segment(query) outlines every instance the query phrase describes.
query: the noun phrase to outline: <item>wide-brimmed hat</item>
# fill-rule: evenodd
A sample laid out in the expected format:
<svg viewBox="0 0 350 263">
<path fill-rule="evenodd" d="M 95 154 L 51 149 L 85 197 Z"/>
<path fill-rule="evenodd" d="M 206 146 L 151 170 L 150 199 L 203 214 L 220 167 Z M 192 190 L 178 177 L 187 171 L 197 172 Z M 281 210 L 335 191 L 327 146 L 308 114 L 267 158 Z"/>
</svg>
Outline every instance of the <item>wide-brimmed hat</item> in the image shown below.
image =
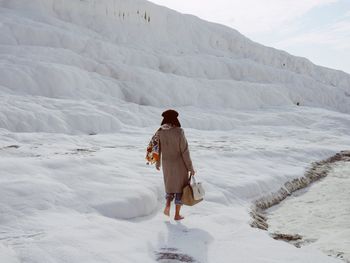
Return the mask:
<svg viewBox="0 0 350 263">
<path fill-rule="evenodd" d="M 181 127 L 181 125 L 177 117 L 179 115 L 177 111 L 170 109 L 166 111 L 162 112 L 163 120 L 161 124 L 161 125 L 166 124 L 172 124 L 178 127 Z"/>
</svg>

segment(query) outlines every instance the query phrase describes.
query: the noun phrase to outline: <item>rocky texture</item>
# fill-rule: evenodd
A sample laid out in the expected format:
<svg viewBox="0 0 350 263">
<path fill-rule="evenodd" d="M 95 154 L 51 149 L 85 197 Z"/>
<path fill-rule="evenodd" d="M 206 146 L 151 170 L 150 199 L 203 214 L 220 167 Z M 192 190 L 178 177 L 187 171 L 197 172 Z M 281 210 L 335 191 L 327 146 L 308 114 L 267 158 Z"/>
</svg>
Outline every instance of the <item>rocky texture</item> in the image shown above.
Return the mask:
<svg viewBox="0 0 350 263">
<path fill-rule="evenodd" d="M 279 203 L 294 192 L 308 186 L 312 183 L 322 178 L 326 177 L 331 168 L 331 164 L 340 161 L 350 161 L 350 151 L 341 151 L 341 152 L 325 160 L 317 162 L 312 163 L 311 168 L 306 171 L 304 176 L 287 182 L 276 192 L 263 197 L 255 201 L 253 205 L 251 214 L 254 219 L 267 219 L 264 215 L 263 211 Z"/>
<path fill-rule="evenodd" d="M 301 247 L 303 237 L 301 235 L 297 234 L 288 234 L 275 233 L 271 234 L 271 237 L 277 240 L 282 240 L 290 243 L 299 248 Z"/>
<path fill-rule="evenodd" d="M 174 248 L 162 248 L 160 252 L 156 252 L 157 259 L 155 259 L 159 262 L 163 262 L 164 263 L 169 262 L 167 263 L 174 262 L 196 262 L 196 260 L 190 256 L 185 254 L 179 253 L 178 254 L 178 249 Z"/>
<path fill-rule="evenodd" d="M 293 235 L 289 234 L 285 234 L 275 233 L 271 235 L 274 239 L 279 240 L 293 241 L 302 239 L 302 236 L 298 234 Z"/>
</svg>

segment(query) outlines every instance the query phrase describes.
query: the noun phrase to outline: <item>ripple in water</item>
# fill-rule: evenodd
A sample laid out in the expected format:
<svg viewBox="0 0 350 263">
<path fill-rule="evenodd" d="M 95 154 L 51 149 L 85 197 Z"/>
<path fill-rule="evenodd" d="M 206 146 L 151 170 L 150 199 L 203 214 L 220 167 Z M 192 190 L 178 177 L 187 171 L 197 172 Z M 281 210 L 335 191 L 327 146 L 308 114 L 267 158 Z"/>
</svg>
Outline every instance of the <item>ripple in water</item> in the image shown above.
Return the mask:
<svg viewBox="0 0 350 263">
<path fill-rule="evenodd" d="M 267 210 L 268 214 L 269 232 L 273 233 L 296 234 L 303 236 L 304 243 L 300 245 L 313 246 L 327 253 L 344 259 L 345 261 L 350 262 L 350 162 L 336 162 L 327 177 L 307 188 L 294 193 L 292 198 L 289 198 L 280 204 Z"/>
</svg>

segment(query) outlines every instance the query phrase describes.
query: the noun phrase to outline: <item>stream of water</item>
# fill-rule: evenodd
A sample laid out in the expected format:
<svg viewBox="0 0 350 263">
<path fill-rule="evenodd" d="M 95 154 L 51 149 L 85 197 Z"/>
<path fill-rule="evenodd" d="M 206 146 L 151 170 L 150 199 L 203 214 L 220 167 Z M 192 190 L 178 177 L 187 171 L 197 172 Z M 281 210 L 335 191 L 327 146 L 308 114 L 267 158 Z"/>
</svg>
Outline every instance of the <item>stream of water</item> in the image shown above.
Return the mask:
<svg viewBox="0 0 350 263">
<path fill-rule="evenodd" d="M 347 262 L 350 262 L 350 162 L 336 162 L 327 177 L 302 190 L 296 192 L 280 204 L 267 210 L 268 216 L 269 232 L 273 233 L 294 234 L 300 234 L 303 238 L 301 246 L 313 246 L 323 251 L 329 255 L 336 256 L 343 259 Z"/>
</svg>

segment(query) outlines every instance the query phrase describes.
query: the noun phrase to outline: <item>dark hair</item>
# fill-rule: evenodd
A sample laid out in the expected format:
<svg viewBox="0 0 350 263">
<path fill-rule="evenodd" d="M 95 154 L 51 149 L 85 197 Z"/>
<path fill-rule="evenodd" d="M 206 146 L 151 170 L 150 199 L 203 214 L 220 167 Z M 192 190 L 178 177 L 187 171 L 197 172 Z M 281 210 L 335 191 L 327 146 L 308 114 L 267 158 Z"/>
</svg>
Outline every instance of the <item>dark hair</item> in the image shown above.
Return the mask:
<svg viewBox="0 0 350 263">
<path fill-rule="evenodd" d="M 163 119 L 161 125 L 166 124 L 171 124 L 177 127 L 181 127 L 181 125 L 177 117 L 179 115 L 177 111 L 169 109 L 169 110 L 166 111 L 162 113 Z"/>
</svg>

